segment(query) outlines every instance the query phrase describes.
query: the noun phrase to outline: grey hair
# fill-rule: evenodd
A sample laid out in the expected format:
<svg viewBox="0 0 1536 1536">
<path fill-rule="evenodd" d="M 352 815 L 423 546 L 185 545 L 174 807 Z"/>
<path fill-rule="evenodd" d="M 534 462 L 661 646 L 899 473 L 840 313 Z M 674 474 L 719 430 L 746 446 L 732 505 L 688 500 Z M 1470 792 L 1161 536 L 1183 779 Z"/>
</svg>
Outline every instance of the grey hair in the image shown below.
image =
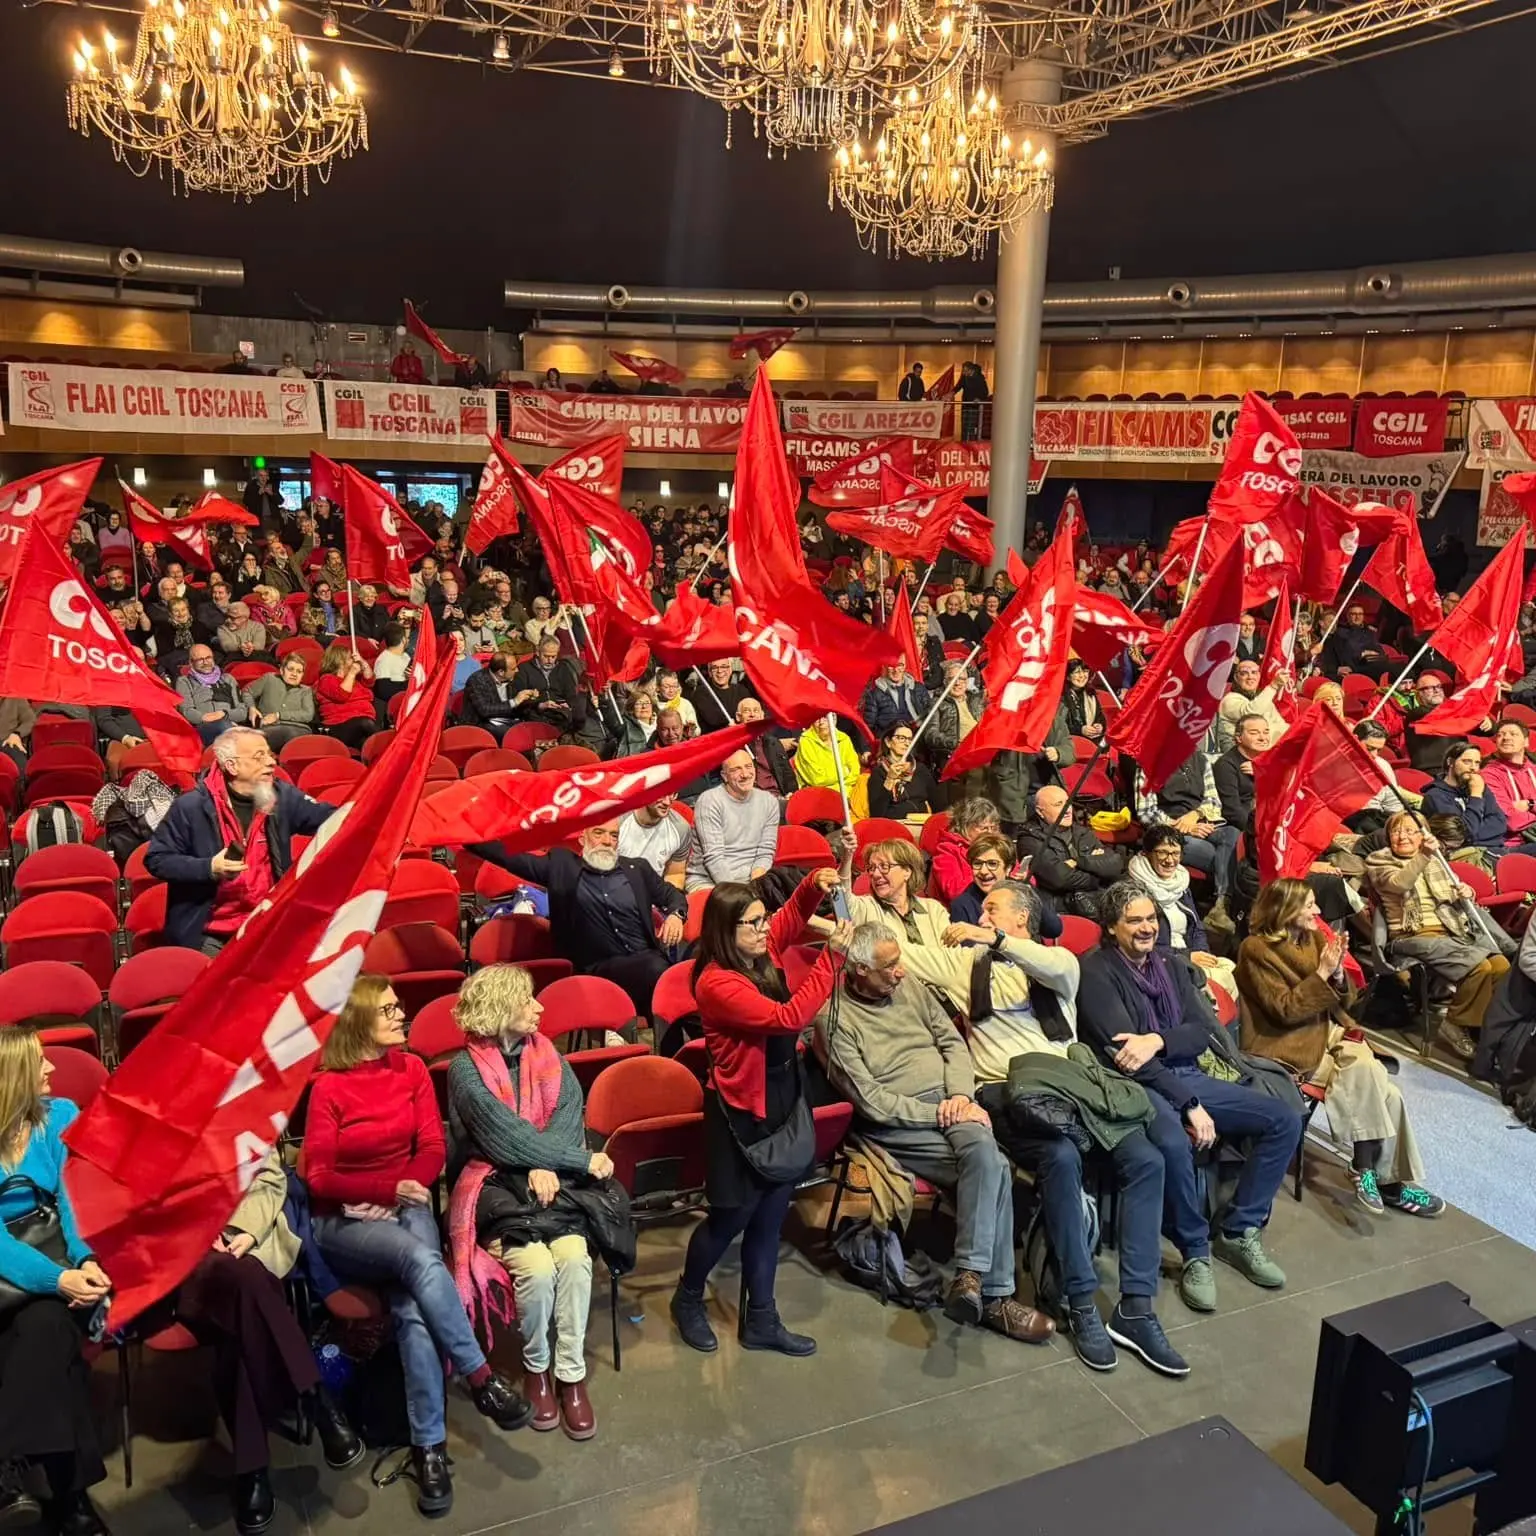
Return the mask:
<svg viewBox="0 0 1536 1536">
<path fill-rule="evenodd" d="M 971 829 L 987 822 L 1000 820 L 999 810 L 992 801 L 982 797 L 974 797 L 961 802 L 950 813 L 950 828 L 965 837 Z"/>
<path fill-rule="evenodd" d="M 220 767 L 227 772 L 233 772 L 241 738 L 254 738 L 266 741 L 262 732 L 253 728 L 236 726 L 228 729 L 220 734 L 213 743 L 214 758 Z"/>
<path fill-rule="evenodd" d="M 875 951 L 881 943 L 900 943 L 897 934 L 886 924 L 879 922 L 868 922 L 857 925 L 853 930 L 847 949 L 847 963 L 869 969 L 875 965 Z"/>
<path fill-rule="evenodd" d="M 1112 884 L 1099 898 L 1099 920 L 1102 928 L 1101 943 L 1106 947 L 1112 947 L 1115 943 L 1112 929 L 1122 921 L 1129 906 L 1134 902 L 1151 900 L 1145 887 L 1133 880 L 1125 879 Z"/>
<path fill-rule="evenodd" d="M 1042 912 L 1041 899 L 1035 888 L 1019 880 L 1006 879 L 997 883 L 987 895 L 991 896 L 1001 892 L 1010 897 L 1016 909 L 1024 912 L 1030 937 L 1038 937 Z"/>
</svg>

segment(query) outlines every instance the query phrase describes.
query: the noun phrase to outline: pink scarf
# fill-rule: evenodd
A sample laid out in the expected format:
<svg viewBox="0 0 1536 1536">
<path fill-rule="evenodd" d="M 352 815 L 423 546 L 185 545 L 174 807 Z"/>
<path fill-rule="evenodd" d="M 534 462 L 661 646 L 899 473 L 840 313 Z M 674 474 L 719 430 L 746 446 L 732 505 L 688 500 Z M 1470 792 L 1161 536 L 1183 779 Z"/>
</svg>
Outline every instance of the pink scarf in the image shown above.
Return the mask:
<svg viewBox="0 0 1536 1536">
<path fill-rule="evenodd" d="M 487 1353 L 494 1344 L 494 1324 L 511 1325 L 516 1319 L 514 1286 L 504 1266 L 477 1242 L 476 1213 L 483 1186 L 496 1170 L 487 1162 L 476 1158 L 467 1163 L 454 1185 L 450 1203 L 449 1226 L 450 1256 L 455 1283 L 472 1326 L 483 1327 Z M 471 1039 L 467 1050 L 486 1087 L 507 1107 L 543 1131 L 555 1111 L 562 1085 L 561 1056 L 551 1041 L 538 1033 L 525 1038 L 520 1055 L 518 1089 L 515 1100 L 505 1058 L 496 1041 L 482 1038 Z"/>
</svg>

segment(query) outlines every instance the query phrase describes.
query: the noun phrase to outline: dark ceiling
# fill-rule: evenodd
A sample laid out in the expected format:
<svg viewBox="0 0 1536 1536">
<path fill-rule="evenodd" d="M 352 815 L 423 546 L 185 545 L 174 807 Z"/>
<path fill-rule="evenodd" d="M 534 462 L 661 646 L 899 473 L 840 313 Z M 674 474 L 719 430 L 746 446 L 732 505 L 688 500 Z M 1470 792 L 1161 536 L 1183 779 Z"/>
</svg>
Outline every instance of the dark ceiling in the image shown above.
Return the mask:
<svg viewBox="0 0 1536 1536">
<path fill-rule="evenodd" d="M 337 319 L 390 320 L 407 293 L 441 326 L 506 325 L 501 279 L 821 289 L 911 286 L 990 279 L 991 265 L 896 263 L 861 252 L 847 217 L 827 209 L 823 158 L 804 153 L 772 161 L 742 127 L 727 151 L 719 109 L 686 94 L 625 84 L 493 71 L 364 50 L 346 57 L 367 88 L 373 148 L 297 203 L 276 194 L 249 205 L 201 197 L 174 200 L 164 182 L 135 179 L 99 138 L 85 141 L 67 131 L 63 99 L 71 43 L 84 21 L 99 36 L 101 15 L 46 5 L 0 11 L 0 229 L 6 233 L 243 258 L 248 276 L 243 290 L 210 291 L 206 307 L 223 312 L 297 316 L 293 290 Z M 1096 279 L 1118 264 L 1127 278 L 1303 269 L 1536 249 L 1536 201 L 1529 194 L 1526 154 L 1536 135 L 1536 94 L 1529 85 L 1536 16 L 1115 129 L 1107 138 L 1063 153 L 1051 239 L 1051 279 Z"/>
</svg>

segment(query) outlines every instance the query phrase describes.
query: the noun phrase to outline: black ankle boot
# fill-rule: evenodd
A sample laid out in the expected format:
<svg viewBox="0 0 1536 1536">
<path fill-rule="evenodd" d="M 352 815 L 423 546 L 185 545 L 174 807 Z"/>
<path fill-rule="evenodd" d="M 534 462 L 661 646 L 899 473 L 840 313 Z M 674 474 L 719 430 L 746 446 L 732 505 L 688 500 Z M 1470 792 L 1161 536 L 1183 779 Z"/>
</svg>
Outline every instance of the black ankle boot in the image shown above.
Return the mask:
<svg viewBox="0 0 1536 1536">
<path fill-rule="evenodd" d="M 327 1465 L 334 1469 L 344 1469 L 357 1463 L 365 1455 L 365 1446 L 345 1415 L 322 1383 L 310 1397 L 310 1413 Z"/>
<path fill-rule="evenodd" d="M 434 1518 L 446 1515 L 452 1507 L 453 1499 L 452 1477 L 445 1442 L 430 1446 L 414 1446 L 410 1449 L 417 1488 L 417 1508 L 425 1517 Z"/>
<path fill-rule="evenodd" d="M 706 1305 L 702 1293 L 696 1295 L 688 1291 L 680 1281 L 671 1299 L 670 1310 L 683 1341 L 692 1348 L 702 1353 L 715 1353 L 718 1348 L 718 1340 L 709 1322 Z"/>
<path fill-rule="evenodd" d="M 64 1495 L 47 1499 L 43 1505 L 46 1528 L 60 1536 L 110 1536 L 108 1528 L 84 1489 Z"/>
<path fill-rule="evenodd" d="M 817 1348 L 815 1340 L 809 1336 L 793 1333 L 785 1328 L 773 1303 L 761 1306 L 751 1302 L 741 1314 L 738 1325 L 738 1339 L 743 1348 L 776 1351 L 791 1356 L 802 1357 L 814 1354 Z"/>
<path fill-rule="evenodd" d="M 235 1524 L 240 1536 L 256 1536 L 270 1525 L 275 1515 L 275 1501 L 266 1468 L 241 1474 L 236 1477 L 234 1499 Z"/>
</svg>

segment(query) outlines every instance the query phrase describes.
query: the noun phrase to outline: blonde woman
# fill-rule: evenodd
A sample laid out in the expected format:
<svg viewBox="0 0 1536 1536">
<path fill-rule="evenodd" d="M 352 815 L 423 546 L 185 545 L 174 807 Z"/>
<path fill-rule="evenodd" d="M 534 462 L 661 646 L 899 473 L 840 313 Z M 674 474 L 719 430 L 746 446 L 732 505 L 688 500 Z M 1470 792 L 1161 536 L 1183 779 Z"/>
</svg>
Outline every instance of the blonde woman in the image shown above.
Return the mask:
<svg viewBox="0 0 1536 1536">
<path fill-rule="evenodd" d="M 322 1071 L 312 1082 L 302 1172 L 310 1190 L 314 1236 L 323 1258 L 340 1275 L 383 1288 L 389 1301 L 402 1361 L 418 1511 L 440 1517 L 452 1507 L 453 1491 L 446 1446 L 444 1357 L 465 1381 L 477 1409 L 504 1430 L 519 1429 L 531 1419 L 531 1409 L 504 1378 L 493 1372 L 475 1336 L 443 1257 L 430 1192 L 445 1166 L 443 1132 L 429 1073 L 422 1059 L 405 1050 L 404 1013 L 386 976 L 360 974 L 323 1050 Z"/>
<path fill-rule="evenodd" d="M 533 1408 L 533 1427 L 586 1441 L 596 1434 L 595 1415 L 587 1393 L 584 1349 L 592 1282 L 591 1243 L 607 1248 L 615 1236 L 633 1246 L 627 1200 L 616 1184 L 595 1193 L 594 1181 L 612 1181 L 613 1164 L 605 1154 L 586 1149 L 581 1090 L 569 1066 L 550 1040 L 538 1032 L 542 1006 L 533 995 L 531 976 L 517 965 L 494 965 L 476 972 L 462 987 L 453 1013 L 470 1046 L 449 1065 L 448 1104 L 453 1190 L 451 1225 L 456 1281 L 472 1315 L 482 1305 L 488 1322 L 500 1276 L 475 1275 L 470 1255 L 480 1247 L 510 1274 L 523 1345 L 524 1391 Z"/>
<path fill-rule="evenodd" d="M 1444 1211 L 1444 1201 L 1422 1186 L 1423 1168 L 1401 1094 L 1365 1040 L 1359 1038 L 1349 1011 L 1356 997 L 1343 968 L 1343 943 L 1323 926 L 1314 894 L 1302 879 L 1278 878 L 1261 889 L 1249 917 L 1250 935 L 1240 946 L 1235 976 L 1241 1002 L 1241 1046 L 1247 1052 L 1282 1062 L 1301 1080 L 1325 1090 L 1330 1130 L 1352 1148 L 1351 1177 L 1359 1205 L 1378 1216 L 1389 1208 L 1411 1215 L 1433 1217 Z"/>
<path fill-rule="evenodd" d="M 90 1401 L 89 1371 L 80 1354 L 85 1324 L 108 1299 L 111 1283 L 80 1236 L 63 1176 L 67 1153 L 61 1136 L 79 1114 L 74 1103 L 48 1095 L 52 1070 L 34 1030 L 14 1026 L 0 1031 L 0 1221 L 6 1224 L 47 1205 L 57 1207 L 62 1242 L 48 1250 L 28 1245 L 0 1225 L 0 1279 L 24 1298 L 0 1315 L 0 1462 L 28 1462 L 43 1469 L 49 1490 L 44 1512 L 50 1527 L 71 1536 L 106 1536 L 107 1529 L 85 1490 L 105 1477 Z"/>
</svg>

